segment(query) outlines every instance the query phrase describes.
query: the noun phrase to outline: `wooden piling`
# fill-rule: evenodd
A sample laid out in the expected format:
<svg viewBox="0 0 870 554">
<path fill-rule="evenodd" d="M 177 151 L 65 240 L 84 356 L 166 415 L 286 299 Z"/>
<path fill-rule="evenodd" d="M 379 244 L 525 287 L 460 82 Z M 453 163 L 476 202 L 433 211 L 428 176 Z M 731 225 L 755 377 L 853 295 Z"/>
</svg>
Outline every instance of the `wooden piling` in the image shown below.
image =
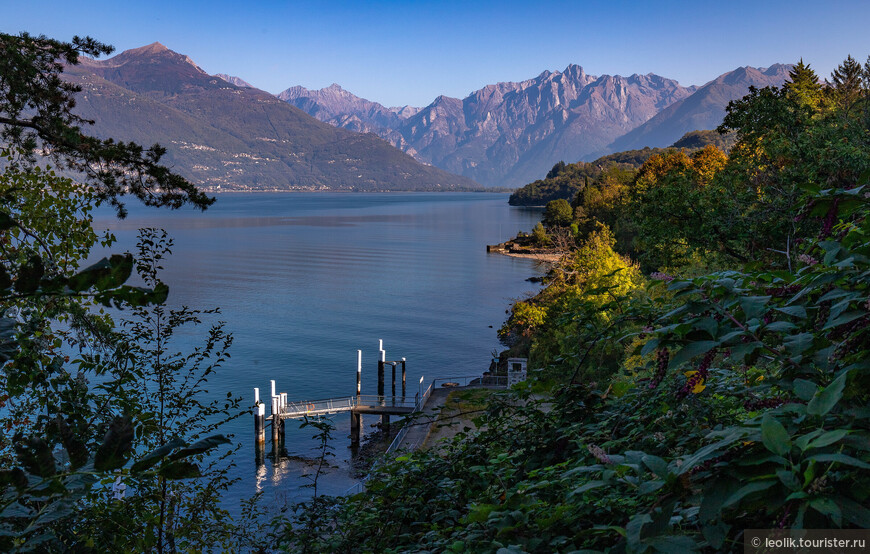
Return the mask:
<svg viewBox="0 0 870 554">
<path fill-rule="evenodd" d="M 385 351 L 381 349 L 380 353 L 380 357 L 378 361 L 378 379 L 377 394 L 380 398 L 379 399 L 379 403 L 383 404 L 385 391 L 384 392 L 385 384 Z"/>
<path fill-rule="evenodd" d="M 352 445 L 358 445 L 360 441 L 361 421 L 361 414 L 351 411 L 350 415 L 351 417 L 351 441 Z"/>
<path fill-rule="evenodd" d="M 255 401 L 253 410 L 255 435 L 257 444 L 264 443 L 265 441 L 265 405 L 260 401 L 259 394 L 259 388 L 254 388 Z"/>
<path fill-rule="evenodd" d="M 402 400 L 405 400 L 405 358 L 402 358 Z"/>
</svg>

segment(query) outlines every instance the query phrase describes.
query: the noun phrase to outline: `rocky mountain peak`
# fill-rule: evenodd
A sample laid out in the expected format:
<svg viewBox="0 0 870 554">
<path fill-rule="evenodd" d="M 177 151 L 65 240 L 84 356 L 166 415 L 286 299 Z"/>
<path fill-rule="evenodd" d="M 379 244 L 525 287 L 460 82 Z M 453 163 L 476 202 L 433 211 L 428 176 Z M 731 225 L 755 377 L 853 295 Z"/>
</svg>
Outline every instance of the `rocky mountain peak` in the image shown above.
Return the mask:
<svg viewBox="0 0 870 554">
<path fill-rule="evenodd" d="M 238 77 L 222 73 L 218 73 L 214 75 L 214 76 L 222 79 L 227 82 L 242 88 L 254 88 L 253 85 Z"/>
</svg>

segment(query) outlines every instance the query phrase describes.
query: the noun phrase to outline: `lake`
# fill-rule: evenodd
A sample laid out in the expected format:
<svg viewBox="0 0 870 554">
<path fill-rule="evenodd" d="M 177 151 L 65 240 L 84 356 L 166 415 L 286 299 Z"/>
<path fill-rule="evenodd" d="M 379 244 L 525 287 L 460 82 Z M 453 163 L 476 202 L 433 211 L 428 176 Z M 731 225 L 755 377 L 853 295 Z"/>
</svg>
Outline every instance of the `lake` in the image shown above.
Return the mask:
<svg viewBox="0 0 870 554">
<path fill-rule="evenodd" d="M 141 227 L 165 228 L 174 240 L 173 253 L 164 265 L 163 280 L 170 285 L 169 305 L 205 309 L 217 307 L 234 338 L 230 359 L 209 381 L 209 393 L 224 398 L 228 391 L 243 396 L 243 407 L 252 406 L 254 386 L 268 402 L 270 378 L 293 401 L 352 395 L 355 389 L 357 350 L 363 350 L 362 393 L 375 394 L 378 340 L 383 339 L 388 361 L 407 357 L 409 393 L 413 395 L 422 376 L 427 383 L 437 377 L 480 374 L 488 368 L 492 353 L 500 348 L 496 334 L 511 302 L 539 289 L 525 280 L 540 273 L 534 261 L 487 253 L 485 247 L 532 228 L 540 218 L 540 211 L 509 207 L 506 194 L 463 193 L 351 194 L 342 193 L 242 194 L 219 194 L 217 203 L 205 212 L 160 210 L 129 204 L 129 218 L 118 222 L 107 209 L 98 211 L 95 228 L 111 228 L 120 241 L 110 251 L 135 251 L 136 230 Z M 246 414 L 223 430 L 243 444 L 232 472 L 240 481 L 226 497 L 227 508 L 263 489 L 268 501 L 297 502 L 309 493 L 303 487 L 311 468 L 294 457 L 256 467 L 252 416 Z M 349 473 L 349 414 L 335 415 L 335 467 L 319 482 L 320 491 L 339 495 L 356 482 Z M 316 456 L 313 432 L 290 420 L 286 427 L 287 454 L 303 458 Z M 181 335 L 179 348 L 191 348 L 206 333 L 205 325 L 197 333 Z M 374 416 L 364 417 L 364 429 L 376 422 Z"/>
</svg>

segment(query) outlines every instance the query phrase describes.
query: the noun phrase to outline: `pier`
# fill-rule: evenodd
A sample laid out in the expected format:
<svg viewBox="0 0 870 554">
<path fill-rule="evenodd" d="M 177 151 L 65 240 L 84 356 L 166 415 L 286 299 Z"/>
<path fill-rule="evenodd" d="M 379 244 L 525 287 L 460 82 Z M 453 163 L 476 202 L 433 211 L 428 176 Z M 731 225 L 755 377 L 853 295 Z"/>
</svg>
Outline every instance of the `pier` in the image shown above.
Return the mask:
<svg viewBox="0 0 870 554">
<path fill-rule="evenodd" d="M 288 401 L 288 393 L 277 391 L 275 380 L 271 380 L 270 409 L 270 415 L 266 416 L 266 403 L 261 400 L 259 388 L 254 388 L 254 424 L 257 448 L 257 464 L 263 463 L 265 456 L 265 441 L 267 425 L 271 427 L 273 449 L 276 459 L 284 446 L 284 426 L 286 420 L 323 416 L 349 412 L 351 420 L 351 448 L 359 446 L 363 414 L 380 416 L 381 429 L 389 436 L 391 416 L 406 416 L 423 410 L 435 386 L 439 384 L 444 387 L 475 386 L 505 388 L 514 382 L 525 379 L 525 360 L 522 360 L 522 367 L 518 364 L 509 364 L 509 376 L 470 377 L 466 376 L 434 379 L 427 389 L 423 389 L 424 378 L 420 377 L 419 388 L 412 397 L 407 395 L 407 358 L 391 361 L 387 360 L 382 340 L 380 340 L 377 367 L 377 395 L 361 395 L 362 351 L 357 350 L 356 389 L 354 395 L 315 400 Z M 386 450 L 394 451 L 401 443 L 409 429 L 405 425 Z M 389 365 L 392 374 L 390 394 L 386 394 L 386 370 Z M 397 371 L 400 371 L 400 391 L 397 391 Z"/>
</svg>

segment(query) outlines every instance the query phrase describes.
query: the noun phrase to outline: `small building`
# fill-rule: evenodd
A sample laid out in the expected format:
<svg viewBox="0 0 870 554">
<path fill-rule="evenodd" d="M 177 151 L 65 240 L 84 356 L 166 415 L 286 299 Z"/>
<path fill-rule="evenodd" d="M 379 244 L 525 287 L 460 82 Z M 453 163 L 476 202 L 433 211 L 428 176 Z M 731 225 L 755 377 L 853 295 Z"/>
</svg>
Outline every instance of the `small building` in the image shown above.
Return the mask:
<svg viewBox="0 0 870 554">
<path fill-rule="evenodd" d="M 508 358 L 507 363 L 508 370 L 507 374 L 508 378 L 508 388 L 515 384 L 526 380 L 527 376 L 527 358 Z"/>
</svg>

